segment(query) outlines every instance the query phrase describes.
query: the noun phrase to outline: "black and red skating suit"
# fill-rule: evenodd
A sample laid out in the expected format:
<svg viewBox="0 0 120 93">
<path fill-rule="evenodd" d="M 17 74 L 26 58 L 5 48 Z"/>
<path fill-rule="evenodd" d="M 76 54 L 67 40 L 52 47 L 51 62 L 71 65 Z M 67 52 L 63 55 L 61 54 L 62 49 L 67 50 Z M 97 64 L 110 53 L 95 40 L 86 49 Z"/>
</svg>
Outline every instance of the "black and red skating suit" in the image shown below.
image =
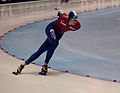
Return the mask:
<svg viewBox="0 0 120 93">
<path fill-rule="evenodd" d="M 79 21 L 77 21 L 75 25 L 69 25 L 69 19 L 67 14 L 65 13 L 64 13 L 60 15 L 58 19 L 54 21 L 54 25 L 57 31 L 61 34 L 63 34 L 65 32 L 69 31 L 73 31 L 78 30 L 81 26 Z"/>
<path fill-rule="evenodd" d="M 63 13 L 61 14 L 60 14 L 59 18 L 51 23 L 49 24 L 48 25 L 45 30 L 47 37 L 47 38 L 37 51 L 32 55 L 31 56 L 26 62 L 26 64 L 29 64 L 30 63 L 39 57 L 40 55 L 46 51 L 47 51 L 46 60 L 45 58 L 45 63 L 48 64 L 55 50 L 59 44 L 59 41 L 62 37 L 64 33 L 65 32 L 69 31 L 73 31 L 78 30 L 81 26 L 79 22 L 79 21 L 76 20 L 76 24 L 74 25 L 69 25 L 69 19 L 67 15 L 68 14 Z"/>
</svg>

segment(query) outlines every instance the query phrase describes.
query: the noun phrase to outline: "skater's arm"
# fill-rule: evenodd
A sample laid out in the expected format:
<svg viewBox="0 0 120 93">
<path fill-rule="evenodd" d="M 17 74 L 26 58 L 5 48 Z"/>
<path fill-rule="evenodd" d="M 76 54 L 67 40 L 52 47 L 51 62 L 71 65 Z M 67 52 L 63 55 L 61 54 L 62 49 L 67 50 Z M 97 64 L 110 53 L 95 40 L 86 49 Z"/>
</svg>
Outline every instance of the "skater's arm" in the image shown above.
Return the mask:
<svg viewBox="0 0 120 93">
<path fill-rule="evenodd" d="M 59 19 L 63 19 L 68 18 L 68 15 L 64 12 L 61 10 L 57 12 L 59 13 L 57 14 L 58 18 Z"/>
<path fill-rule="evenodd" d="M 62 16 L 60 15 L 64 13 L 62 10 L 59 10 L 57 14 L 58 17 Z"/>
<path fill-rule="evenodd" d="M 79 21 L 77 21 L 76 25 L 74 27 L 75 29 L 71 31 L 75 31 L 80 29 L 81 27 L 81 25 Z"/>
</svg>

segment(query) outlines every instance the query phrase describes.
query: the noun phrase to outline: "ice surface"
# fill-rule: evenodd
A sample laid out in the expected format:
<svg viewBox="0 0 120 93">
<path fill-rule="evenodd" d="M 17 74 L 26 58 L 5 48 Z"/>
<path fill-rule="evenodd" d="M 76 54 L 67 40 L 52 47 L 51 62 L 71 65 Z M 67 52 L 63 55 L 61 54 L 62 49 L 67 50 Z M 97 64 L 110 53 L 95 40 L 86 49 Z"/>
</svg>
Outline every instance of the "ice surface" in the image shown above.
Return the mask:
<svg viewBox="0 0 120 93">
<path fill-rule="evenodd" d="M 59 47 L 57 48 L 53 57 L 49 64 L 51 66 L 55 69 L 60 70 L 69 70 L 70 73 L 73 73 L 78 75 L 82 75 L 84 76 L 88 74 L 92 77 L 96 78 L 100 78 L 106 80 L 113 80 L 115 79 L 120 82 L 120 53 L 120 7 L 115 7 L 117 8 L 102 9 L 97 11 L 93 11 L 81 13 L 78 14 L 82 26 L 81 29 L 75 32 L 69 32 L 65 33 L 62 39 L 61 39 Z M 40 46 L 44 41 L 46 37 L 45 33 L 44 32 L 45 27 L 51 22 L 57 18 L 51 18 L 53 19 L 44 20 L 31 24 L 19 28 L 14 31 L 10 32 L 2 38 L 1 43 L 2 47 L 11 54 L 13 54 L 20 58 L 28 59 L 32 53 L 34 53 Z M 35 62 L 38 64 L 43 64 L 45 56 L 45 54 L 38 58 Z"/>
</svg>

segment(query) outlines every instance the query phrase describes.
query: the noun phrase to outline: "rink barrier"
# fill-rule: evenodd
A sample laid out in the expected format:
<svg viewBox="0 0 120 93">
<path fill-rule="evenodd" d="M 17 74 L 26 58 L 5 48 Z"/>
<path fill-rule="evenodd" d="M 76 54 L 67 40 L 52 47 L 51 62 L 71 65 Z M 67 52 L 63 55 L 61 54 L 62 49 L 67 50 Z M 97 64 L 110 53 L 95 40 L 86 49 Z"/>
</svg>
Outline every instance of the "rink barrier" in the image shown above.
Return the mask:
<svg viewBox="0 0 120 93">
<path fill-rule="evenodd" d="M 21 61 L 25 61 L 25 59 L 24 58 L 19 58 L 19 57 L 17 57 L 16 55 L 10 53 L 3 48 L 1 44 L 1 40 L 2 40 L 2 38 L 9 33 L 16 30 L 17 29 L 21 27 L 23 27 L 27 25 L 29 25 L 37 22 L 39 22 L 44 20 L 47 20 L 51 18 L 45 18 L 41 20 L 38 20 L 31 23 L 28 23 L 24 25 L 20 25 L 21 26 L 16 27 L 11 30 L 10 30 L 7 32 L 3 34 L 3 36 L 0 36 L 0 49 L 5 53 L 17 59 L 21 60 Z M 51 67 L 50 66 L 47 68 L 55 70 L 65 73 L 73 74 L 79 76 L 87 77 L 87 78 L 93 78 L 93 79 L 97 79 L 97 80 L 109 81 L 110 82 L 120 83 L 120 82 L 117 82 L 117 80 L 105 80 L 100 78 L 95 78 L 95 77 L 93 77 L 88 74 L 87 75 L 79 75 L 75 73 L 72 73 L 69 70 L 58 70 L 58 69 L 55 69 Z M 43 65 L 37 64 L 35 62 L 32 62 L 31 64 L 38 65 L 38 66 L 42 66 Z M 94 11 L 94 10 L 89 10 L 87 11 L 87 10 L 84 10 L 83 12 Z M 96 10 L 100 10 L 100 9 L 96 8 Z M 56 18 L 54 15 L 52 18 Z M 112 8 L 112 7 L 108 7 L 108 8 Z M 114 7 L 116 7 L 115 5 Z M 81 12 L 82 13 L 82 12 Z"/>
<path fill-rule="evenodd" d="M 86 77 L 90 77 L 90 75 L 86 75 Z"/>
<path fill-rule="evenodd" d="M 5 4 L 6 5 L 2 4 L 0 6 L 0 19 L 6 19 L 16 17 L 23 16 L 34 15 L 34 13 L 38 15 L 42 13 L 46 13 L 50 11 L 63 10 L 67 11 L 74 10 L 78 12 L 81 12 L 91 10 L 101 9 L 105 8 L 112 7 L 120 6 L 120 1 L 118 0 L 69 0 L 69 2 L 67 3 L 60 3 L 60 0 L 56 0 L 50 1 L 52 0 L 45 1 L 47 0 L 43 0 L 41 1 L 37 1 L 25 2 L 21 3 Z M 73 7 L 78 7 L 76 8 Z"/>
<path fill-rule="evenodd" d="M 117 82 L 117 80 L 113 80 L 113 82 Z"/>
<path fill-rule="evenodd" d="M 64 72 L 69 73 L 69 71 L 67 70 Z"/>
</svg>

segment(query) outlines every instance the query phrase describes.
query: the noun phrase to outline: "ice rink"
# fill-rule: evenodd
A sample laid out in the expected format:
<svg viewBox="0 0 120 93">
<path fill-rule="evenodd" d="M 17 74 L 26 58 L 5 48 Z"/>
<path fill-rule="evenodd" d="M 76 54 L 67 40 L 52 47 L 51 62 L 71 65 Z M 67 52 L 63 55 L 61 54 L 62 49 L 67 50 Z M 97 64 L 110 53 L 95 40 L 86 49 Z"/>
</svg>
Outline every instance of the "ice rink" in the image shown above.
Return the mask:
<svg viewBox="0 0 120 93">
<path fill-rule="evenodd" d="M 78 19 L 81 23 L 81 29 L 75 32 L 66 32 L 60 42 L 60 44 L 55 53 L 49 65 L 53 68 L 49 70 L 48 76 L 43 76 L 37 75 L 41 68 L 39 65 L 43 65 L 45 54 L 35 61 L 34 62 L 36 65 L 31 64 L 24 69 L 22 74 L 18 76 L 11 75 L 11 72 L 15 70 L 17 66 L 24 62 L 28 57 L 38 49 L 46 37 L 44 31 L 47 24 L 56 19 L 56 18 L 50 18 L 48 16 L 47 20 L 43 20 L 44 17 L 39 18 L 35 16 L 31 17 L 31 21 L 28 17 L 10 18 L 7 20 L 2 20 L 0 23 L 0 36 L 1 34 L 0 43 L 1 48 L 0 53 L 0 82 L 0 92 L 3 93 L 22 93 L 20 92 L 27 93 L 38 93 L 42 92 L 49 93 L 120 93 L 120 67 L 119 69 L 120 63 L 119 61 L 120 57 L 120 18 L 120 7 L 115 7 L 111 8 L 107 8 L 98 10 L 94 10 L 86 12 L 82 12 L 78 13 L 79 18 Z M 70 73 L 64 73 L 67 69 Z"/>
<path fill-rule="evenodd" d="M 120 36 L 120 7 L 115 7 L 117 8 L 100 9 L 102 10 L 95 11 L 91 11 L 83 13 L 78 13 L 79 19 L 78 19 L 81 23 L 81 29 L 75 32 L 68 32 L 64 34 L 63 38 L 60 42 L 60 45 L 58 49 L 57 49 L 53 58 L 49 64 L 50 67 L 51 65 L 53 69 L 58 69 L 56 70 L 64 71 L 68 70 L 70 73 L 74 73 L 74 74 L 86 76 L 86 75 L 90 75 L 91 77 L 98 78 L 111 81 L 116 80 L 120 83 L 120 67 L 119 69 L 120 64 L 119 59 L 120 61 Z M 54 20 L 58 19 L 56 18 L 51 18 L 51 19 L 39 21 L 32 24 L 27 25 L 23 27 L 17 28 L 17 29 L 10 32 L 1 39 L 1 47 L 11 55 L 15 55 L 18 58 L 27 60 L 28 57 L 38 49 L 45 39 L 46 38 L 44 30 L 47 25 Z M 45 53 L 44 56 L 43 56 L 33 62 L 39 65 L 43 65 Z"/>
</svg>

